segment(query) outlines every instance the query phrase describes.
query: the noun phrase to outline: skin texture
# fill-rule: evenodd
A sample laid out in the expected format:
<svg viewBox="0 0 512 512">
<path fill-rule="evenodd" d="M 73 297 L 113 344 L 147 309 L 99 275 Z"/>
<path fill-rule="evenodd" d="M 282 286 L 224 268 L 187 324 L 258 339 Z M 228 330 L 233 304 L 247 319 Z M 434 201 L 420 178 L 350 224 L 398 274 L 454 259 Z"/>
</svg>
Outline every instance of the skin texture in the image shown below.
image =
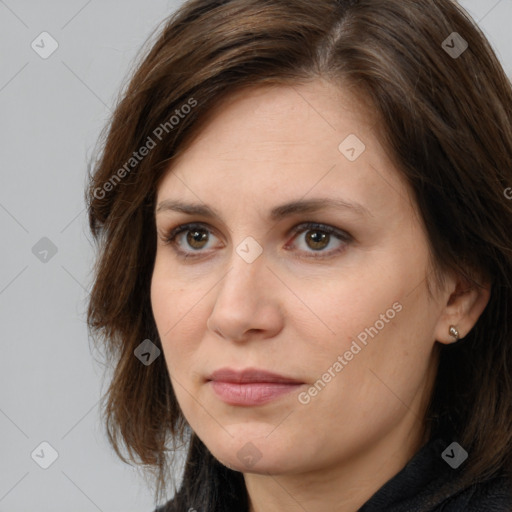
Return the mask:
<svg viewBox="0 0 512 512">
<path fill-rule="evenodd" d="M 436 341 L 450 344 L 449 325 L 456 325 L 462 338 L 470 331 L 487 303 L 490 292 L 471 290 L 455 276 L 447 276 L 447 285 L 432 301 L 427 294 L 428 245 L 426 236 L 408 189 L 378 140 L 373 117 L 351 92 L 319 79 L 300 86 L 257 87 L 236 93 L 220 106 L 191 146 L 174 162 L 158 188 L 156 218 L 158 241 L 151 291 L 153 311 L 175 393 L 187 421 L 217 459 L 229 467 L 244 473 L 253 512 L 295 511 L 301 509 L 320 511 L 354 511 L 400 470 L 427 439 L 422 418 L 436 373 Z M 222 367 L 263 369 L 300 380 L 304 386 L 262 406 L 230 406 L 219 399 L 205 380 L 211 372 Z M 274 222 L 268 219 L 270 209 L 289 201 L 318 197 L 334 198 L 361 204 L 370 212 L 364 216 L 347 209 L 297 214 Z M 167 199 L 206 204 L 220 211 L 220 219 L 157 209 L 159 203 Z M 167 233 L 177 225 L 202 222 L 206 239 L 188 245 L 186 232 L 177 236 L 177 247 L 163 242 Z M 368 337 L 366 343 L 339 372 L 332 367 L 365 329 L 377 325 L 378 333 Z M 352 240 L 344 241 L 307 227 L 294 234 L 291 229 L 307 221 L 335 227 L 349 234 Z M 337 148 L 349 134 L 355 134 L 367 147 L 354 162 Z M 236 252 L 247 236 L 255 239 L 264 251 L 250 264 Z M 330 370 L 331 379 L 306 404 L 298 400 L 324 375 Z M 175 253 L 176 247 L 201 257 L 184 259 Z M 242 456 L 252 449 L 252 465 Z"/>
</svg>

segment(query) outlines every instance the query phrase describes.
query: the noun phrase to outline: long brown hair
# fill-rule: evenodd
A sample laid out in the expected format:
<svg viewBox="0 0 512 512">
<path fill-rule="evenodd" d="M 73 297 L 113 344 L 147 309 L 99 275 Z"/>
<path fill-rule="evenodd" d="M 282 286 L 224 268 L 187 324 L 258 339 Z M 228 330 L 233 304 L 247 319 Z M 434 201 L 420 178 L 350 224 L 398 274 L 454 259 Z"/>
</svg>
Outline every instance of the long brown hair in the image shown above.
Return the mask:
<svg viewBox="0 0 512 512">
<path fill-rule="evenodd" d="M 157 502 L 164 494 L 173 450 L 191 434 L 189 453 L 181 493 L 191 506 L 205 510 L 246 509 L 247 497 L 241 474 L 221 466 L 188 427 L 174 395 L 163 356 L 146 366 L 133 353 L 145 338 L 162 349 L 150 305 L 150 284 L 156 248 L 154 210 L 157 185 L 174 158 L 187 148 L 220 101 L 240 88 L 268 84 L 300 84 L 322 77 L 358 90 L 378 115 L 382 142 L 412 190 L 428 235 L 435 284 L 442 286 L 442 271 L 454 270 L 478 287 L 478 276 L 484 276 L 492 282 L 491 299 L 474 328 L 459 344 L 441 347 L 436 384 L 425 420 L 429 424 L 431 437 L 442 435 L 459 443 L 471 454 L 464 467 L 464 485 L 485 479 L 503 470 L 512 471 L 512 202 L 504 191 L 512 185 L 512 87 L 488 41 L 467 13 L 451 0 L 191 0 L 169 18 L 136 67 L 101 138 L 101 152 L 94 163 L 86 195 L 90 228 L 99 248 L 87 321 L 97 344 L 103 348 L 113 376 L 102 409 L 110 442 L 121 459 L 142 465 L 155 476 Z M 465 40 L 468 47 L 458 56 L 448 50 Z"/>
</svg>

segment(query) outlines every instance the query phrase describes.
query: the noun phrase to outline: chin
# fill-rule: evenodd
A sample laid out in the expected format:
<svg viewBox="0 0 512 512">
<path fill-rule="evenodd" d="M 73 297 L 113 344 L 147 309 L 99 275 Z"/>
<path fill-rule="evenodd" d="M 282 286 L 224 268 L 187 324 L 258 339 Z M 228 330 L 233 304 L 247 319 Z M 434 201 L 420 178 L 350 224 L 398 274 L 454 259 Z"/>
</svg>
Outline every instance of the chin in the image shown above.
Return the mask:
<svg viewBox="0 0 512 512">
<path fill-rule="evenodd" d="M 300 463 L 296 456 L 297 446 L 286 442 L 291 440 L 289 436 L 269 434 L 270 431 L 267 424 L 265 433 L 261 434 L 261 428 L 255 428 L 251 433 L 251 429 L 244 428 L 244 434 L 237 432 L 233 438 L 211 440 L 207 438 L 203 441 L 215 458 L 228 468 L 245 473 L 268 474 L 282 474 L 297 468 Z"/>
</svg>

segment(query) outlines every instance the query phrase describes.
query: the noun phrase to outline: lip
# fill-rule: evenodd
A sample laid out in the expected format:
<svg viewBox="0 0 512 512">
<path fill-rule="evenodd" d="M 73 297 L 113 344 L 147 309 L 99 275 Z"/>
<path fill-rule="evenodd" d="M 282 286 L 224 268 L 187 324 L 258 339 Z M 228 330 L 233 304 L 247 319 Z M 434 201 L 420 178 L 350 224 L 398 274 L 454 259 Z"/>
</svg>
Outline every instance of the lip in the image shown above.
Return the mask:
<svg viewBox="0 0 512 512">
<path fill-rule="evenodd" d="M 229 405 L 250 406 L 260 405 L 274 400 L 297 389 L 304 384 L 304 382 L 264 370 L 250 368 L 241 370 L 235 370 L 228 368 L 223 368 L 213 372 L 207 379 L 207 384 L 210 385 L 218 397 Z"/>
</svg>

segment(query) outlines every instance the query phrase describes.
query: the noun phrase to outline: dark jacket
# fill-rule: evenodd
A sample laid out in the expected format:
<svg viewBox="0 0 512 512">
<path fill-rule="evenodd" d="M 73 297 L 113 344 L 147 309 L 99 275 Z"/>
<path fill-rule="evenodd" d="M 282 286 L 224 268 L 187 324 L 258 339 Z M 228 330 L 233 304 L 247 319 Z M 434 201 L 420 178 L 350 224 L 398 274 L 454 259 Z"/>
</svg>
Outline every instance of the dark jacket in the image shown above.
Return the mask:
<svg viewBox="0 0 512 512">
<path fill-rule="evenodd" d="M 452 444 L 442 439 L 434 439 L 425 444 L 406 465 L 403 469 L 382 486 L 357 512 L 512 512 L 512 481 L 503 475 L 469 486 L 456 485 L 464 462 L 457 468 L 451 467 L 457 465 L 457 460 L 450 465 L 446 460 L 455 459 L 454 451 L 444 451 Z M 155 512 L 188 512 L 189 506 L 182 510 L 174 508 L 172 500 L 166 504 L 156 509 Z M 443 484 L 453 483 L 451 490 L 440 497 L 438 492 Z M 242 509 L 235 512 L 248 512 Z M 209 512 L 197 509 L 197 512 Z"/>
</svg>

